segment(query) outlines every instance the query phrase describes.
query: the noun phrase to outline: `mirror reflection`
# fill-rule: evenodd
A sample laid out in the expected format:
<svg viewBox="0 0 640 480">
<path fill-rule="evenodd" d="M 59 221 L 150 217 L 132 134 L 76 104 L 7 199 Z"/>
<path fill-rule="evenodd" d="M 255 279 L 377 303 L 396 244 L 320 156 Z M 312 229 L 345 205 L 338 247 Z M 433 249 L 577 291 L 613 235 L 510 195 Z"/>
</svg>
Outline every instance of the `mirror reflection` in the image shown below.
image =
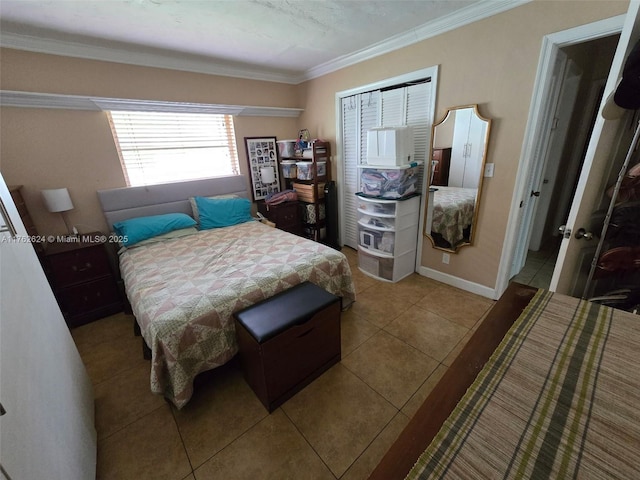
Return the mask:
<svg viewBox="0 0 640 480">
<path fill-rule="evenodd" d="M 433 126 L 431 144 L 431 157 L 429 190 L 426 213 L 425 234 L 436 248 L 452 252 L 456 252 L 460 247 L 472 244 L 475 229 L 491 122 L 479 114 L 477 105 L 449 108 L 443 120 Z"/>
</svg>

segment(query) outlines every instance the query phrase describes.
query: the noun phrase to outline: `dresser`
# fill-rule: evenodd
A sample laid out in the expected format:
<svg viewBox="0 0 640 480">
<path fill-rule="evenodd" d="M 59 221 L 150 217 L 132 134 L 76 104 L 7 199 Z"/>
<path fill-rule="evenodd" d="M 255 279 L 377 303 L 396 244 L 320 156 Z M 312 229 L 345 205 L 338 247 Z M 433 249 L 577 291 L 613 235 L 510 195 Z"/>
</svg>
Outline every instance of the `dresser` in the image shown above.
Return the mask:
<svg viewBox="0 0 640 480">
<path fill-rule="evenodd" d="M 302 235 L 302 224 L 300 214 L 300 206 L 299 202 L 295 201 L 284 202 L 276 205 L 268 205 L 263 201 L 259 201 L 257 207 L 259 212 L 270 221 L 276 224 L 276 228 L 298 235 Z"/>
<path fill-rule="evenodd" d="M 123 310 L 123 303 L 119 294 L 113 268 L 108 253 L 105 237 L 99 231 L 74 237 L 63 237 L 56 242 L 48 244 L 44 252 L 44 266 L 56 298 L 69 327 L 78 326 Z M 69 241 L 60 241 L 67 238 Z"/>
<path fill-rule="evenodd" d="M 432 180 L 430 185 L 439 186 L 448 186 L 449 177 L 451 154 L 451 148 L 445 148 L 443 149 L 434 149 L 432 159 L 434 162 L 432 170 Z"/>
<path fill-rule="evenodd" d="M 15 204 L 21 219 L 30 238 L 34 249 L 40 258 L 44 250 L 43 243 L 39 241 L 40 237 L 32 220 L 22 195 L 22 185 L 16 185 L 14 186 L 8 186 L 10 194 Z"/>
</svg>

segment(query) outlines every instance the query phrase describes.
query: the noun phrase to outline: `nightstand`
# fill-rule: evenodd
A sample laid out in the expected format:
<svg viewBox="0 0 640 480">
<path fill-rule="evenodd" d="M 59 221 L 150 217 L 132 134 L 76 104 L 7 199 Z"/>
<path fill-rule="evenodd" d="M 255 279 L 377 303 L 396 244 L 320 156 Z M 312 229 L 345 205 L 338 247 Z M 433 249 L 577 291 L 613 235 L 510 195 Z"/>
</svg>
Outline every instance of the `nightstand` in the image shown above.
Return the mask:
<svg viewBox="0 0 640 480">
<path fill-rule="evenodd" d="M 123 304 L 119 294 L 114 273 L 106 246 L 106 238 L 99 231 L 86 234 L 59 238 L 55 243 L 48 243 L 44 253 L 45 268 L 55 296 L 69 327 L 78 326 L 123 310 Z"/>
<path fill-rule="evenodd" d="M 302 235 L 302 224 L 300 218 L 300 207 L 299 202 L 295 201 L 284 202 L 276 205 L 267 205 L 262 201 L 257 204 L 259 212 L 272 222 L 276 223 L 276 228 L 298 235 Z"/>
</svg>

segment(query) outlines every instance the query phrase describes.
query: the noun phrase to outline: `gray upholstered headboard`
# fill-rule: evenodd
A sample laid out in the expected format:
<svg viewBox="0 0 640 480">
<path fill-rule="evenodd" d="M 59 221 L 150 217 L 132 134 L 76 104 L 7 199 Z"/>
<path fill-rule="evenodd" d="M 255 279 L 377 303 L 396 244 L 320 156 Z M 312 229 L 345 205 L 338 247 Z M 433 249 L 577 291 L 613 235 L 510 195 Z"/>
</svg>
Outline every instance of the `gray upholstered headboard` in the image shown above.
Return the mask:
<svg viewBox="0 0 640 480">
<path fill-rule="evenodd" d="M 127 187 L 97 191 L 101 206 L 110 229 L 113 227 L 113 223 L 131 218 L 169 213 L 184 213 L 193 215 L 189 198 L 195 196 L 212 196 L 228 194 L 235 194 L 242 197 L 248 197 L 246 179 L 245 175 L 239 175 L 155 185 L 132 187 Z"/>
</svg>

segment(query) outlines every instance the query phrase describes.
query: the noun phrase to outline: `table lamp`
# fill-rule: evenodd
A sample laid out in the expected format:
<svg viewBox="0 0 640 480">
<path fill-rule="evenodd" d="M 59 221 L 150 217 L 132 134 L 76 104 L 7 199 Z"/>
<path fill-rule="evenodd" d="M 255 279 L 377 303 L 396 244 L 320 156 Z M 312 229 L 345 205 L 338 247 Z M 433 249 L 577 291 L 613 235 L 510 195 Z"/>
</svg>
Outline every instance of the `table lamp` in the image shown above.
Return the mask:
<svg viewBox="0 0 640 480">
<path fill-rule="evenodd" d="M 65 224 L 67 231 L 71 234 L 76 234 L 75 228 L 70 227 L 66 213 L 74 208 L 67 188 L 61 188 L 57 189 L 46 189 L 41 191 L 45 206 L 49 212 L 56 213 L 60 213 Z"/>
</svg>

